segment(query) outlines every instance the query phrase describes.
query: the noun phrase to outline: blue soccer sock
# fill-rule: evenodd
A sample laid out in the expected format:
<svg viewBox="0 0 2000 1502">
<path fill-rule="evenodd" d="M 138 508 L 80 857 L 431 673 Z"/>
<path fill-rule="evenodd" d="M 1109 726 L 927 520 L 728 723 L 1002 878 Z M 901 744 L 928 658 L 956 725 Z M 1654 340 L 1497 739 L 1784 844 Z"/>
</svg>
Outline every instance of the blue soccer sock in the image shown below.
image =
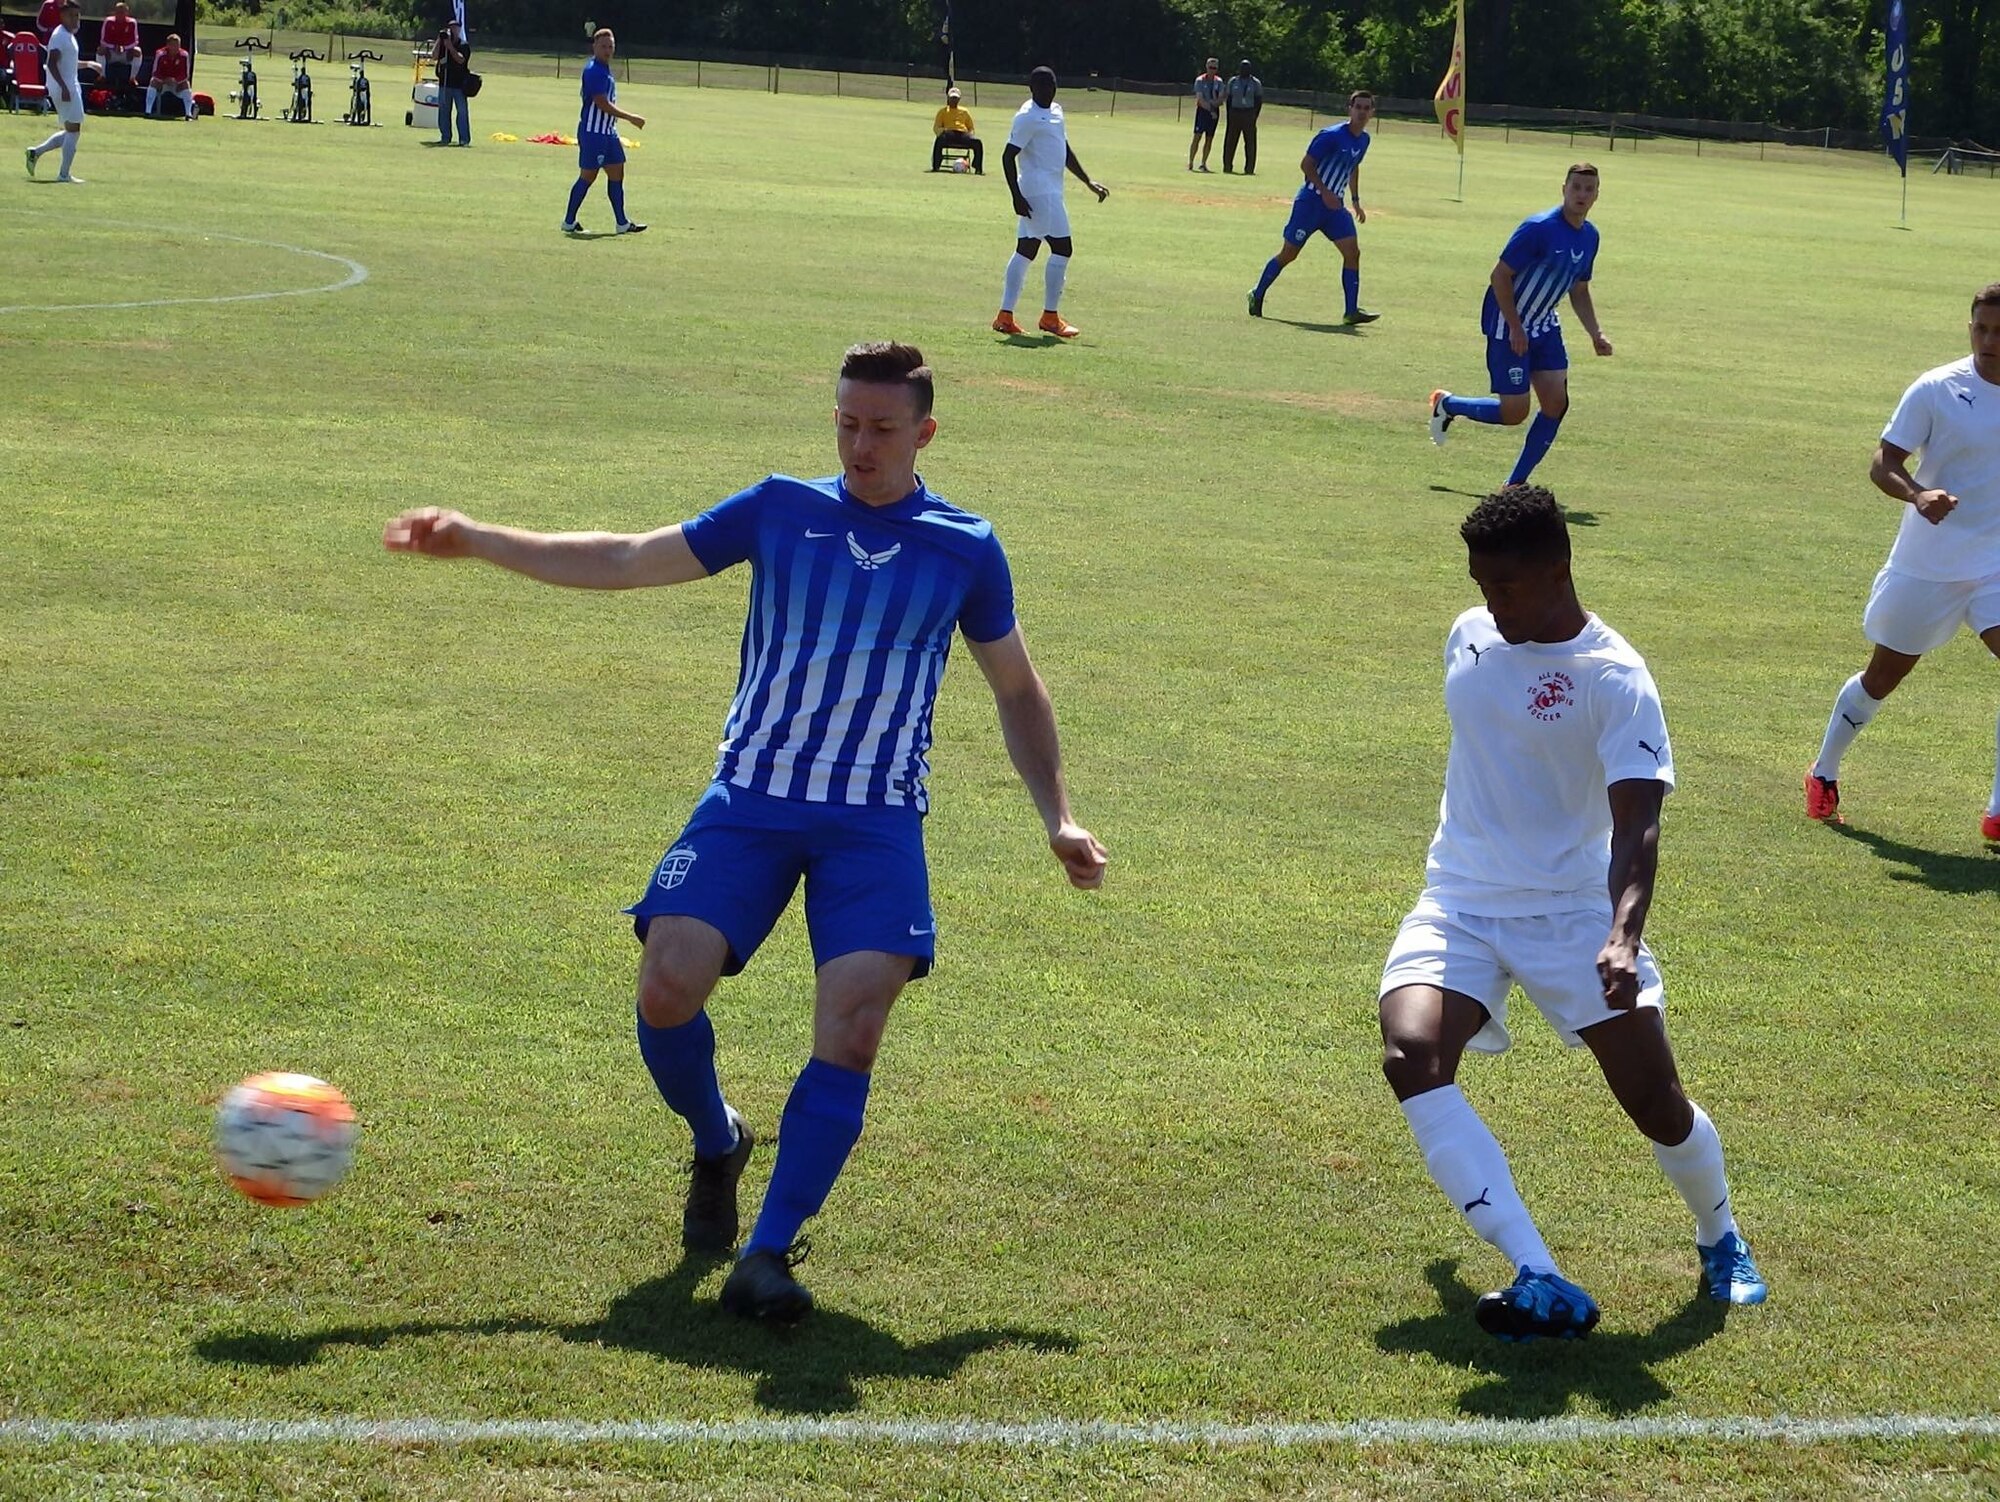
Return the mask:
<svg viewBox="0 0 2000 1502">
<path fill-rule="evenodd" d="M 715 1033 L 705 1010 L 683 1025 L 661 1028 L 652 1027 L 641 1014 L 637 1021 L 638 1044 L 643 1059 L 667 1107 L 688 1122 L 694 1137 L 694 1151 L 698 1157 L 713 1158 L 730 1152 L 738 1140 L 720 1089 L 715 1066 Z"/>
<path fill-rule="evenodd" d="M 590 183 L 580 177 L 573 186 L 570 196 L 565 221 L 568 225 L 576 223 L 578 214 L 590 188 Z"/>
<path fill-rule="evenodd" d="M 1260 300 L 1282 272 L 1284 263 L 1274 257 L 1267 262 L 1253 295 Z"/>
<path fill-rule="evenodd" d="M 1524 483 L 1547 452 L 1555 439 L 1562 420 L 1560 416 L 1553 417 L 1545 412 L 1537 412 L 1531 424 L 1519 459 L 1507 483 L 1511 485 Z"/>
<path fill-rule="evenodd" d="M 1498 397 L 1469 397 L 1450 395 L 1445 398 L 1442 404 L 1443 412 L 1455 418 L 1463 418 L 1484 424 L 1497 425 L 1501 424 L 1501 403 Z"/>
<path fill-rule="evenodd" d="M 618 179 L 607 179 L 607 194 L 617 223 L 622 225 L 627 222 L 622 181 Z"/>
<path fill-rule="evenodd" d="M 871 1076 L 812 1058 L 801 1073 L 781 1114 L 777 1155 L 767 1193 L 743 1255 L 790 1248 L 804 1222 L 819 1211 L 861 1132 Z"/>
<path fill-rule="evenodd" d="M 1345 297 L 1345 311 L 1351 315 L 1359 309 L 1359 296 L 1360 278 L 1358 269 L 1343 268 L 1341 275 L 1342 286 Z"/>
</svg>

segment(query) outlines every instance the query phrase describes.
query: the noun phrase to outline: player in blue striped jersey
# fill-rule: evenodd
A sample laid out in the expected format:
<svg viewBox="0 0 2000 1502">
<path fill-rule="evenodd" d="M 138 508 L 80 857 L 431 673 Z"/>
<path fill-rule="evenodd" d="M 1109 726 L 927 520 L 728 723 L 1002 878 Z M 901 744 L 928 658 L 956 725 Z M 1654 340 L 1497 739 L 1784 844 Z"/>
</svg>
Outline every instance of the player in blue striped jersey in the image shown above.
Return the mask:
<svg viewBox="0 0 2000 1502">
<path fill-rule="evenodd" d="M 562 229 L 565 234 L 582 234 L 578 216 L 585 198 L 601 170 L 604 174 L 618 234 L 643 232 L 648 226 L 629 219 L 625 210 L 623 184 L 626 155 L 617 128 L 621 121 L 643 131 L 645 118 L 616 105 L 616 84 L 611 65 L 615 52 L 615 35 L 609 28 L 599 28 L 592 36 L 592 59 L 583 69 L 580 88 L 582 105 L 578 129 L 579 177 L 572 189 Z"/>
<path fill-rule="evenodd" d="M 1528 418 L 1530 389 L 1540 406 L 1508 484 L 1524 483 L 1552 445 L 1567 408 L 1567 358 L 1557 309 L 1565 294 L 1588 332 L 1596 355 L 1610 357 L 1614 348 L 1598 323 L 1590 290 L 1600 233 L 1586 221 L 1600 189 L 1598 168 L 1582 162 L 1567 169 L 1560 205 L 1524 220 L 1510 238 L 1492 272 L 1482 307 L 1481 325 L 1487 340 L 1487 360 L 1494 397 L 1474 398 L 1436 389 L 1430 398 L 1430 437 L 1442 447 L 1453 419 L 1464 417 L 1479 423 L 1516 426 Z"/>
<path fill-rule="evenodd" d="M 933 706 L 955 632 L 962 634 L 994 693 L 1004 740 L 1070 882 L 1086 890 L 1102 884 L 1105 850 L 1070 814 L 1053 711 L 1015 617 L 1010 567 L 989 523 L 933 494 L 915 471 L 916 455 L 934 436 L 931 372 L 910 345 L 872 343 L 848 350 L 837 387 L 835 420 L 842 475 L 808 482 L 774 474 L 685 523 L 638 535 L 534 533 L 486 524 L 435 507 L 408 512 L 387 524 L 385 546 L 441 558 L 478 558 L 559 586 L 618 589 L 691 582 L 747 561 L 752 573 L 739 676 L 713 780 L 630 912 L 644 948 L 638 984 L 639 1048 L 666 1104 L 692 1128 L 695 1160 L 683 1223 L 683 1244 L 694 1253 L 726 1255 L 738 1237 L 737 1184 L 755 1139 L 719 1089 L 706 1002 L 719 979 L 746 966 L 804 880 L 806 921 L 817 972 L 812 1053 L 780 1117 L 778 1156 L 758 1220 L 721 1293 L 725 1309 L 788 1322 L 809 1311 L 812 1297 L 790 1274 L 799 1229 L 821 1206 L 860 1133 L 871 1071 L 891 1006 L 906 983 L 929 972 L 936 950 L 922 833 Z"/>
<path fill-rule="evenodd" d="M 1359 170 L 1371 140 L 1365 129 L 1375 110 L 1374 96 L 1365 90 L 1350 94 L 1348 121 L 1316 132 L 1300 165 L 1305 180 L 1296 194 L 1279 253 L 1268 262 L 1255 288 L 1248 295 L 1248 312 L 1261 318 L 1266 292 L 1316 232 L 1334 242 L 1343 259 L 1344 323 L 1352 326 L 1375 321 L 1380 316 L 1359 306 L 1359 255 L 1356 222 L 1366 223 L 1366 213 L 1360 199 Z"/>
</svg>

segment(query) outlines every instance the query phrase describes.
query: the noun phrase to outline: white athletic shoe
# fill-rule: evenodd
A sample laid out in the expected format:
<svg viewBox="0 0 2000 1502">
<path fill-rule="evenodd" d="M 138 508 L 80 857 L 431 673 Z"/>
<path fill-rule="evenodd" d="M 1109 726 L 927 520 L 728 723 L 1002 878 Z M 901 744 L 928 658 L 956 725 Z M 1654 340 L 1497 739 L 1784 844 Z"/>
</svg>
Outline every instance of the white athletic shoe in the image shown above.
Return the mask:
<svg viewBox="0 0 2000 1502">
<path fill-rule="evenodd" d="M 82 185 L 87 181 L 83 179 L 69 174 L 60 174 L 56 180 L 59 183 Z"/>
<path fill-rule="evenodd" d="M 583 233 L 582 227 L 576 221 L 565 221 L 560 228 L 563 234 L 574 236 L 579 235 Z"/>
<path fill-rule="evenodd" d="M 1448 429 L 1454 417 L 1444 410 L 1444 402 L 1452 393 L 1439 389 L 1431 393 L 1431 409 L 1429 421 L 1429 436 L 1434 445 L 1441 447 L 1447 442 Z"/>
<path fill-rule="evenodd" d="M 621 235 L 645 232 L 648 227 L 645 223 L 629 220 L 618 225 L 616 233 Z"/>
</svg>

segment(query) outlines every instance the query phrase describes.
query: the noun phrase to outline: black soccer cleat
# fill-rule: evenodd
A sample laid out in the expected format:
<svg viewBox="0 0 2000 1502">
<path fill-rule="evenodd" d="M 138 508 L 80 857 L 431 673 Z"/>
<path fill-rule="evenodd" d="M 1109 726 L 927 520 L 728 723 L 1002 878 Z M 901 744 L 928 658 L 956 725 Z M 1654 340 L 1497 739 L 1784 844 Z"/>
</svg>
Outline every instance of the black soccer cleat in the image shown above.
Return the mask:
<svg viewBox="0 0 2000 1502">
<path fill-rule="evenodd" d="M 737 1131 L 737 1142 L 729 1152 L 710 1158 L 694 1157 L 691 1166 L 691 1178 L 684 1211 L 682 1245 L 691 1253 L 724 1256 L 734 1248 L 740 1229 L 737 1187 L 756 1143 L 753 1135 L 735 1108 L 728 1108 L 728 1114 Z"/>
<path fill-rule="evenodd" d="M 1263 317 L 1263 297 L 1254 290 L 1247 294 L 1248 313 L 1250 317 L 1259 318 Z"/>
<path fill-rule="evenodd" d="M 813 1295 L 791 1275 L 790 1269 L 804 1262 L 809 1246 L 802 1238 L 785 1251 L 762 1250 L 748 1253 L 736 1262 L 721 1290 L 719 1303 L 725 1311 L 744 1318 L 792 1325 L 805 1317 L 813 1309 Z"/>
</svg>

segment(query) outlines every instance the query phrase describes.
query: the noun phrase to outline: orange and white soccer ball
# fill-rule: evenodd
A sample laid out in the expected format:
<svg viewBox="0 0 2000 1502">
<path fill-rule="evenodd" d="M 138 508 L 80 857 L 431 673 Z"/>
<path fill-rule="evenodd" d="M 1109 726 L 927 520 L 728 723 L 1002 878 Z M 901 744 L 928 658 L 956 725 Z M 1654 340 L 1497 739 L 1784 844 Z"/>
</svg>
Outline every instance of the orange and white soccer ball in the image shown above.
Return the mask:
<svg viewBox="0 0 2000 1502">
<path fill-rule="evenodd" d="M 356 1114 L 344 1095 L 335 1086 L 305 1074 L 274 1072 L 254 1075 L 227 1092 L 217 1109 L 215 1132 L 216 1150 L 226 1176 L 237 1190 L 261 1204 L 293 1208 L 316 1200 L 333 1188 L 352 1166 L 358 1131 Z"/>
</svg>

